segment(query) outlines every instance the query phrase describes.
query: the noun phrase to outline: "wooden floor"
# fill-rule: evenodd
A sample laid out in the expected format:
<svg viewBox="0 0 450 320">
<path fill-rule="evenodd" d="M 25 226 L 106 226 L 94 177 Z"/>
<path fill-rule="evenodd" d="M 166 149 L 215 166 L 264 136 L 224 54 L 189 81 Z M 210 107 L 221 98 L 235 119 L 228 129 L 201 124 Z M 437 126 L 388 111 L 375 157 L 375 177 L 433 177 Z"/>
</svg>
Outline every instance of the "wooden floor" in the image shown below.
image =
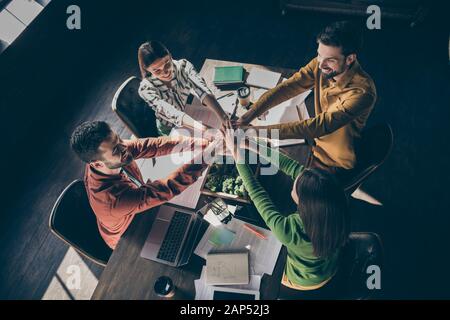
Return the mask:
<svg viewBox="0 0 450 320">
<path fill-rule="evenodd" d="M 47 292 L 69 248 L 48 231 L 48 218 L 55 200 L 66 185 L 82 176 L 83 166 L 70 151 L 68 139 L 75 126 L 84 121 L 97 119 L 106 120 L 121 134 L 130 135 L 109 109 L 113 94 L 122 81 L 138 72 L 136 57 L 138 45 L 146 39 L 160 39 L 166 43 L 175 58 L 188 58 L 199 70 L 205 58 L 237 61 L 290 68 L 299 68 L 314 57 L 316 48 L 314 37 L 323 25 L 343 17 L 296 12 L 280 17 L 276 1 L 243 4 L 239 7 L 210 8 L 205 0 L 192 7 L 153 8 L 148 2 L 128 1 L 125 9 L 106 1 L 80 1 L 83 18 L 82 31 L 65 42 L 60 42 L 48 48 L 56 56 L 61 49 L 63 53 L 80 52 L 84 54 L 61 59 L 59 78 L 71 84 L 63 92 L 51 90 L 42 93 L 56 107 L 60 103 L 59 111 L 51 114 L 43 113 L 39 122 L 30 123 L 30 130 L 25 133 L 27 143 L 13 140 L 16 133 L 11 129 L 8 149 L 20 145 L 13 154 L 8 154 L 9 166 L 3 167 L 12 191 L 4 194 L 0 240 L 0 299 L 42 299 Z M 382 296 L 389 299 L 416 298 L 450 298 L 447 275 L 450 265 L 448 250 L 450 219 L 445 182 L 447 182 L 449 101 L 448 32 L 436 20 L 412 30 L 404 23 L 385 21 L 379 31 L 367 31 L 364 51 L 360 55 L 361 66 L 374 78 L 379 98 L 368 125 L 383 122 L 391 123 L 395 136 L 395 147 L 386 164 L 367 181 L 362 190 L 383 204 L 379 206 L 352 199 L 353 231 L 374 231 L 382 237 L 385 251 L 385 266 L 382 271 Z M 14 51 L 26 50 L 25 40 L 34 41 L 25 35 L 16 46 L 10 47 L 0 59 L 12 59 Z M 61 13 L 62 5 L 51 2 L 41 18 Z M 7 86 L 6 78 L 15 75 L 12 67 L 2 75 L 1 87 Z M 102 269 L 84 261 L 94 276 L 98 276 Z M 40 64 L 31 58 L 20 63 Z M 8 171 L 19 171 L 14 180 Z M 32 74 L 33 82 L 39 82 L 39 75 Z M 54 20 L 64 28 L 64 19 Z M 16 95 L 27 94 L 27 90 L 18 91 Z M 34 97 L 29 98 L 31 109 Z M 8 94 L 16 94 L 13 87 Z"/>
</svg>

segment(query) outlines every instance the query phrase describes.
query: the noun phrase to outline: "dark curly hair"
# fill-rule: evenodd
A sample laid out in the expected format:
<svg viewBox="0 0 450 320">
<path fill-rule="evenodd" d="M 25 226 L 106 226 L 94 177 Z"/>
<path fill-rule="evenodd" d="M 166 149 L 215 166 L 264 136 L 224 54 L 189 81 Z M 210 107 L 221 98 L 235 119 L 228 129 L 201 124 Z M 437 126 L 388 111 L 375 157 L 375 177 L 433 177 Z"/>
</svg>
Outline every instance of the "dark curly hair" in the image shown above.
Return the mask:
<svg viewBox="0 0 450 320">
<path fill-rule="evenodd" d="M 71 147 L 73 151 L 77 154 L 80 159 L 87 163 L 98 160 L 100 160 L 99 157 L 98 149 L 101 143 L 109 138 L 112 131 L 108 123 L 101 121 L 92 121 L 81 124 L 77 127 L 72 134 L 70 141 Z"/>
<path fill-rule="evenodd" d="M 317 38 L 317 42 L 329 46 L 340 47 L 344 56 L 358 53 L 361 49 L 363 40 L 362 37 L 362 29 L 354 23 L 349 21 L 339 21 L 331 24 L 326 27 L 318 34 Z"/>
</svg>

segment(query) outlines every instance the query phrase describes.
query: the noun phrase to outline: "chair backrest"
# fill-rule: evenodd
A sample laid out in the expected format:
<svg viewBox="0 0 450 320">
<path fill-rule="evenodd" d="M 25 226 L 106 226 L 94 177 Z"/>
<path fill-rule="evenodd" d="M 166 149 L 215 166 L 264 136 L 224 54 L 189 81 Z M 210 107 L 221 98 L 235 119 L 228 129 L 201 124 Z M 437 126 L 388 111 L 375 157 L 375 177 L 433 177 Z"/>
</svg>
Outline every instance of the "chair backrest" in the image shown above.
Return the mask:
<svg viewBox="0 0 450 320">
<path fill-rule="evenodd" d="M 355 146 L 355 150 L 357 158 L 357 164 L 354 168 L 343 174 L 341 180 L 343 183 L 345 191 L 350 194 L 358 188 L 365 179 L 369 176 L 386 160 L 390 153 L 393 145 L 393 133 L 389 124 L 380 124 L 363 131 L 362 136 Z"/>
<path fill-rule="evenodd" d="M 102 238 L 98 229 L 96 217 L 89 203 L 83 180 L 75 180 L 64 189 L 58 198 L 52 210 L 49 221 L 49 226 L 52 232 L 65 242 L 82 254 L 91 260 L 101 265 L 106 265 L 112 253 L 112 249 L 108 247 Z"/>
<path fill-rule="evenodd" d="M 348 299 L 359 300 L 375 298 L 378 289 L 369 289 L 367 285 L 367 280 L 372 275 L 367 273 L 369 266 L 378 266 L 382 272 L 383 268 L 383 249 L 381 241 L 378 235 L 374 233 L 364 232 L 354 232 L 349 235 L 348 242 L 342 250 L 338 271 L 331 281 L 322 288 L 315 290 L 296 290 L 280 285 L 280 289 L 278 299 L 283 300 L 323 300 Z"/>
<path fill-rule="evenodd" d="M 157 137 L 156 118 L 155 113 L 151 108 L 139 95 L 138 91 L 141 80 L 134 76 L 129 78 L 119 87 L 114 96 L 112 103 L 112 109 L 133 134 L 138 138 L 153 137 Z"/>
<path fill-rule="evenodd" d="M 383 250 L 382 243 L 379 236 L 375 233 L 363 232 L 356 232 L 350 234 L 348 243 L 343 251 L 343 259 L 341 265 L 342 270 L 340 276 L 344 277 L 344 282 L 346 286 L 345 291 L 348 299 L 369 299 L 374 297 L 378 289 L 369 289 L 367 285 L 367 281 L 372 271 L 368 270 L 368 267 L 373 265 L 379 267 L 382 272 L 383 268 Z"/>
<path fill-rule="evenodd" d="M 0 40 L 0 53 L 1 53 L 8 47 L 8 43 L 5 41 L 1 39 Z"/>
</svg>

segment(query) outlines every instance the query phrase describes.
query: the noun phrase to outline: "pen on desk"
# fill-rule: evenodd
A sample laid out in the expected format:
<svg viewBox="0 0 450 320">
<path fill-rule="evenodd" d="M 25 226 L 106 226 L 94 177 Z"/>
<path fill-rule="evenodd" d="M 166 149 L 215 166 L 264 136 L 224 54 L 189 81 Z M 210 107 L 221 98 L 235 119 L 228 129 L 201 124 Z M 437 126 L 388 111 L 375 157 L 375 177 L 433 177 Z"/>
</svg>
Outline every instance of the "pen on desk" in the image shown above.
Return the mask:
<svg viewBox="0 0 450 320">
<path fill-rule="evenodd" d="M 235 107 L 232 114 L 230 116 L 230 120 L 233 120 L 236 115 L 238 107 L 238 98 L 236 98 L 235 105 Z"/>
<path fill-rule="evenodd" d="M 267 239 L 267 237 L 263 234 L 255 229 L 251 227 L 247 224 L 244 224 L 244 228 L 245 228 L 256 235 L 257 236 L 262 239 Z"/>
<path fill-rule="evenodd" d="M 234 92 L 229 92 L 231 93 L 228 93 L 217 98 L 216 100 L 219 100 L 226 97 L 230 96 L 234 94 Z"/>
</svg>

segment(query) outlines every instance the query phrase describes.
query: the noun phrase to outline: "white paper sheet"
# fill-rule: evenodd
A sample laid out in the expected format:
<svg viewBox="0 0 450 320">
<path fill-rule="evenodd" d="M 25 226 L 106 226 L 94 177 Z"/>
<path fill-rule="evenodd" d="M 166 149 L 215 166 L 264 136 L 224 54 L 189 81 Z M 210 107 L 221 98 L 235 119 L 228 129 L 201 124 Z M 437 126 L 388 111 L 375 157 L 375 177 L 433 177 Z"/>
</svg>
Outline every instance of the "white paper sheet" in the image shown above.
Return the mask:
<svg viewBox="0 0 450 320">
<path fill-rule="evenodd" d="M 152 181 L 166 178 L 171 173 L 183 165 L 183 163 L 175 163 L 170 155 L 154 158 L 155 162 L 155 166 L 152 159 L 138 159 L 137 162 L 145 182 L 150 179 Z M 194 209 L 197 205 L 200 195 L 201 186 L 205 177 L 206 172 L 205 170 L 200 178 L 194 183 L 178 195 L 170 200 L 169 203 L 181 206 L 187 208 Z M 192 159 L 192 152 L 187 152 L 180 155 L 186 163 Z"/>
<path fill-rule="evenodd" d="M 258 125 L 270 125 L 274 124 L 285 123 L 301 120 L 308 119 L 309 117 L 304 101 L 311 91 L 309 90 L 305 92 L 274 107 L 270 109 L 267 115 L 265 120 L 258 121 Z"/>
<path fill-rule="evenodd" d="M 265 229 L 252 225 L 251 226 L 268 238 L 266 239 L 261 239 L 254 234 L 243 227 L 245 223 L 237 218 L 233 218 L 225 227 L 236 234 L 234 239 L 230 245 L 215 246 L 208 241 L 214 226 L 210 225 L 203 236 L 194 252 L 197 255 L 205 259 L 207 254 L 211 251 L 244 250 L 246 249 L 250 251 L 249 260 L 251 275 L 261 275 L 266 274 L 271 275 L 273 271 L 282 246 L 270 230 Z"/>
<path fill-rule="evenodd" d="M 192 117 L 193 119 L 206 125 L 213 128 L 218 129 L 221 127 L 221 122 L 219 118 L 211 109 L 207 107 L 202 105 L 198 99 L 194 99 L 192 104 L 186 106 L 185 113 Z M 237 100 L 235 95 L 223 98 L 218 101 L 222 107 L 226 112 L 231 114 L 234 111 L 235 105 L 233 101 Z"/>
<path fill-rule="evenodd" d="M 269 89 L 274 88 L 278 83 L 281 77 L 281 73 L 279 73 L 254 67 L 250 71 L 246 83 L 247 85 L 252 86 Z"/>
<path fill-rule="evenodd" d="M 212 300 L 213 296 L 214 286 L 206 285 L 206 266 L 204 266 L 202 270 L 200 278 L 194 281 L 195 290 L 196 292 L 195 296 L 195 300 Z M 251 275 L 250 278 L 249 284 L 241 285 L 220 286 L 223 287 L 246 290 L 259 291 L 260 289 L 261 281 L 262 277 L 257 275 Z"/>
<path fill-rule="evenodd" d="M 232 94 L 224 97 L 218 100 L 219 103 L 223 110 L 230 116 L 233 114 L 237 105 L 237 97 L 236 93 L 234 93 Z"/>
<path fill-rule="evenodd" d="M 258 89 L 253 89 L 253 101 L 255 102 L 259 100 L 263 94 L 267 92 L 267 89 L 260 88 Z"/>
<path fill-rule="evenodd" d="M 166 178 L 170 174 L 179 168 L 184 164 L 189 162 L 193 158 L 194 152 L 189 151 L 183 153 L 171 154 L 159 157 L 147 159 L 139 159 L 136 161 L 142 174 L 144 181 L 150 180 L 153 181 Z M 181 193 L 169 201 L 169 203 L 192 209 L 196 207 L 201 194 L 200 192 L 203 181 L 206 175 L 206 171 L 204 171 L 197 181 L 190 186 Z M 176 129 L 172 129 L 171 136 L 183 132 Z"/>
<path fill-rule="evenodd" d="M 269 110 L 268 114 L 262 120 L 258 119 L 256 125 L 260 126 L 263 125 L 268 125 L 277 124 L 309 119 L 310 117 L 307 110 L 306 106 L 304 102 L 306 98 L 311 92 L 311 90 L 309 90 L 293 98 L 288 100 Z M 273 147 L 280 147 L 305 143 L 305 139 L 287 139 L 281 140 L 275 139 L 271 139 L 270 142 Z"/>
</svg>

